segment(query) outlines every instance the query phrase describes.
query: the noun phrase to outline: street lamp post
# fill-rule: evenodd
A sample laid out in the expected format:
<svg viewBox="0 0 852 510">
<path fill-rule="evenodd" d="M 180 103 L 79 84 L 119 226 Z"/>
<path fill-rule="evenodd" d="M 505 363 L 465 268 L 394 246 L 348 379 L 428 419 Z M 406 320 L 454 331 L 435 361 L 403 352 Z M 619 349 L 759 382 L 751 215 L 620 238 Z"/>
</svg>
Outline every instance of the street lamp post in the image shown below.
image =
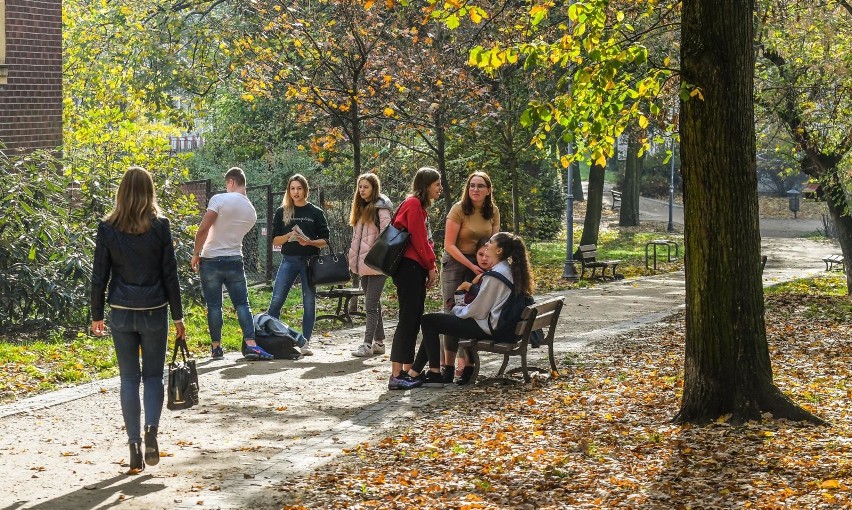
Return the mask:
<svg viewBox="0 0 852 510">
<path fill-rule="evenodd" d="M 567 239 L 566 252 L 566 259 L 564 265 L 562 278 L 574 281 L 579 279 L 575 269 L 573 257 L 573 203 L 574 199 L 573 192 L 573 173 L 572 165 L 569 164 L 567 170 L 567 176 L 566 225 L 566 235 Z"/>
<path fill-rule="evenodd" d="M 667 232 L 674 232 L 673 216 L 674 194 L 674 181 L 675 161 L 674 156 L 675 150 L 674 138 L 672 135 L 671 154 L 670 179 L 669 192 L 668 219 Z"/>
</svg>

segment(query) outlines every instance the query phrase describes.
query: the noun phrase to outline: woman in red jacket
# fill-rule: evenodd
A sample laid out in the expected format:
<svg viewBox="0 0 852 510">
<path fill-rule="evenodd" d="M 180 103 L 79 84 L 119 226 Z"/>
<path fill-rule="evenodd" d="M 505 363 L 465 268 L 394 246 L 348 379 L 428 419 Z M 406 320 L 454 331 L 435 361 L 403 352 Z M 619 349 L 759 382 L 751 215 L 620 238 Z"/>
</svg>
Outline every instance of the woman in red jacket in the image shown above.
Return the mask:
<svg viewBox="0 0 852 510">
<path fill-rule="evenodd" d="M 414 362 L 416 341 L 425 305 L 426 290 L 434 286 L 437 280 L 436 258 L 429 229 L 427 208 L 440 196 L 442 189 L 439 171 L 431 167 L 422 167 L 416 173 L 412 182 L 411 194 L 400 206 L 394 219 L 394 226 L 406 229 L 410 235 L 409 242 L 405 249 L 397 271 L 392 277 L 397 290 L 399 305 L 399 319 L 392 343 L 390 359 L 392 364 L 392 373 L 387 387 L 391 390 L 406 390 L 422 385 L 422 380 L 411 378 L 405 369 Z"/>
</svg>

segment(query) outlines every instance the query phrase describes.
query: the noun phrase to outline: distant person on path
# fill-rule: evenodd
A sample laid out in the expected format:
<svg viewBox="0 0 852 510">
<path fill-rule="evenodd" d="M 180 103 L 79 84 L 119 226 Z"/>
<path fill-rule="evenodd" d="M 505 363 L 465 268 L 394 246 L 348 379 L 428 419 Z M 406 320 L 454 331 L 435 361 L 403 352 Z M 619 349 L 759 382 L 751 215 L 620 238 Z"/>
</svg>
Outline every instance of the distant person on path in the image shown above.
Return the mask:
<svg viewBox="0 0 852 510">
<path fill-rule="evenodd" d="M 455 305 L 450 313 L 429 313 L 422 316 L 421 323 L 423 339 L 418 357 L 408 374 L 412 378 L 420 378 L 426 386 L 440 387 L 445 384 L 440 372 L 440 345 L 439 334 L 452 335 L 460 338 L 477 339 L 490 339 L 492 328 L 496 329 L 501 314 L 512 293 L 511 288 L 498 278 L 487 273 L 482 278 L 480 290 L 472 302 L 466 305 Z M 521 238 L 507 232 L 500 232 L 492 236 L 487 246 L 488 257 L 497 262 L 489 271 L 499 273 L 513 283 L 515 295 L 532 294 L 534 283 L 526 247 Z M 420 352 L 425 352 L 430 369 L 421 376 L 423 354 Z"/>
<path fill-rule="evenodd" d="M 353 228 L 353 234 L 348 254 L 349 268 L 352 273 L 358 274 L 365 297 L 366 325 L 364 340 L 352 354 L 357 357 L 364 357 L 385 353 L 384 341 L 385 337 L 381 313 L 381 297 L 387 276 L 365 265 L 364 259 L 379 237 L 380 233 L 390 224 L 392 205 L 389 199 L 381 193 L 380 179 L 375 174 L 367 173 L 358 177 L 349 220 Z"/>
<path fill-rule="evenodd" d="M 409 242 L 404 250 L 400 264 L 392 278 L 397 290 L 399 305 L 399 321 L 394 335 L 390 358 L 392 370 L 388 386 L 389 390 L 405 390 L 420 386 L 422 381 L 410 377 L 406 369 L 413 363 L 418 332 L 425 305 L 426 291 L 435 285 L 437 278 L 436 258 L 429 228 L 427 208 L 441 195 L 442 187 L 439 171 L 431 167 L 422 167 L 416 173 L 412 182 L 411 193 L 400 206 L 393 221 L 394 226 L 406 229 L 410 235 Z"/>
<path fill-rule="evenodd" d="M 224 353 L 221 343 L 223 320 L 222 309 L 223 303 L 222 286 L 226 288 L 237 315 L 245 345 L 244 355 L 247 360 L 270 360 L 274 357 L 256 344 L 252 314 L 248 300 L 248 291 L 242 252 L 243 237 L 256 224 L 257 214 L 246 194 L 246 178 L 242 169 L 233 166 L 225 174 L 226 193 L 215 194 L 210 200 L 195 237 L 194 254 L 191 263 L 193 269 L 200 272 L 202 292 L 206 307 L 208 328 L 211 339 L 211 359 L 223 359 Z"/>
<path fill-rule="evenodd" d="M 114 208 L 98 225 L 94 259 L 91 292 L 92 332 L 97 336 L 104 335 L 105 294 L 110 307 L 110 325 L 120 373 L 120 403 L 130 451 L 130 475 L 144 471 L 145 464 L 154 465 L 159 462 L 157 435 L 164 397 L 163 373 L 168 341 L 168 314 L 169 308 L 177 337 L 185 336 L 177 266 L 169 221 L 161 216 L 156 202 L 153 178 L 144 168 L 131 167 L 125 173 L 119 185 Z M 144 403 L 144 435 L 145 448 L 143 461 L 141 418 Z M 139 395 L 140 380 L 144 385 L 142 404 Z"/>
<path fill-rule="evenodd" d="M 486 172 L 474 172 L 469 175 L 460 200 L 454 204 L 446 218 L 445 229 L 444 252 L 442 259 L 441 282 L 442 296 L 446 311 L 453 309 L 453 294 L 462 282 L 469 281 L 484 271 L 476 263 L 476 252 L 477 242 L 483 238 L 489 238 L 500 230 L 500 213 L 493 201 L 491 179 Z M 459 337 L 445 335 L 443 339 L 444 353 L 441 371 L 445 382 L 453 382 Z M 465 355 L 459 355 L 460 364 L 459 383 L 466 383 L 472 373 L 472 367 L 464 369 Z"/>
<path fill-rule="evenodd" d="M 273 287 L 272 297 L 267 313 L 276 318 L 280 318 L 280 312 L 297 277 L 300 279 L 303 309 L 302 326 L 303 334 L 309 342 L 301 348 L 302 355 L 313 355 L 310 343 L 316 316 L 316 290 L 308 275 L 308 262 L 310 257 L 319 254 L 320 249 L 327 246 L 330 233 L 324 212 L 320 207 L 308 202 L 309 186 L 307 179 L 299 174 L 294 174 L 288 181 L 282 204 L 275 213 L 272 224 L 273 249 L 281 249 L 282 258 Z"/>
</svg>

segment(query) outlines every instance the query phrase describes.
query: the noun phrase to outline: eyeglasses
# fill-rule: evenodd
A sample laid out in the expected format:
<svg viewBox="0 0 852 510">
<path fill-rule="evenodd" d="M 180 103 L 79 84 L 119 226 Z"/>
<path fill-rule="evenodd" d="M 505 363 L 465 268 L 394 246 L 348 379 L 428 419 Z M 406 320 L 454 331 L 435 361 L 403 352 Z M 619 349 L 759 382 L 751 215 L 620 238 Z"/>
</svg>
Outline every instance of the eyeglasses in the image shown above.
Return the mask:
<svg viewBox="0 0 852 510">
<path fill-rule="evenodd" d="M 468 187 L 470 188 L 468 189 L 483 189 L 488 188 L 488 186 L 484 184 L 482 184 L 470 183 Z"/>
</svg>

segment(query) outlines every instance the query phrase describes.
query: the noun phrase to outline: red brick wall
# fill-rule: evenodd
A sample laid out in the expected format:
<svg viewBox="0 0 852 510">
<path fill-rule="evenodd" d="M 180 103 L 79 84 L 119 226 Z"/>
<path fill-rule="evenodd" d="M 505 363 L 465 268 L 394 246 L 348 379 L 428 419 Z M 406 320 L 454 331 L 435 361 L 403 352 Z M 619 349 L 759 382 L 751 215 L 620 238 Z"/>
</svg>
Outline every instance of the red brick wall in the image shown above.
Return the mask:
<svg viewBox="0 0 852 510">
<path fill-rule="evenodd" d="M 8 149 L 58 148 L 62 143 L 62 25 L 61 0 L 6 0 L 6 63 L 8 67 L 8 83 L 0 86 L 0 139 Z"/>
</svg>

